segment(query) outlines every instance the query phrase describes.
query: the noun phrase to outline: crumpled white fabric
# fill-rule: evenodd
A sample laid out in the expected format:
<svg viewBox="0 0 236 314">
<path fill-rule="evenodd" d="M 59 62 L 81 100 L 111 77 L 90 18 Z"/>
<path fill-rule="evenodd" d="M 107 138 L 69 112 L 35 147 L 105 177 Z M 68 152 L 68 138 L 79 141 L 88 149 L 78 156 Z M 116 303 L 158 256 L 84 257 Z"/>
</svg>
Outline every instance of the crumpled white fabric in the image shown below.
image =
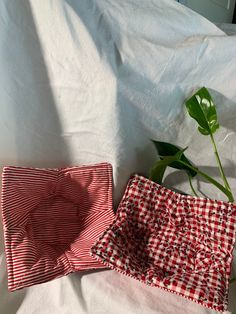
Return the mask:
<svg viewBox="0 0 236 314">
<path fill-rule="evenodd" d="M 235 169 L 236 135 L 235 130 L 236 104 L 236 36 L 228 36 L 209 21 L 174 1 L 168 0 L 52 0 L 48 1 L 32 0 L 21 0 L 17 1 L 1 0 L 0 5 L 0 89 L 1 93 L 0 120 L 0 143 L 1 147 L 0 166 L 11 165 L 41 167 L 55 167 L 93 163 L 103 161 L 112 163 L 114 171 L 114 209 L 120 200 L 129 176 L 134 172 L 147 176 L 150 168 L 156 160 L 156 153 L 150 139 L 168 141 L 183 147 L 189 146 L 186 155 L 197 165 L 211 174 L 217 175 L 213 153 L 208 137 L 203 137 L 198 133 L 195 122 L 186 114 L 182 103 L 198 88 L 204 86 L 209 88 L 217 104 L 221 128 L 216 135 L 219 151 L 233 190 L 236 190 Z M 214 312 L 178 296 L 147 286 L 109 270 L 84 274 L 74 274 L 45 284 L 39 285 L 10 294 L 7 290 L 7 279 L 3 240 L 1 235 L 0 246 L 0 313 L 9 314 L 89 313 L 93 314 L 150 313 L 210 313 Z M 191 194 L 185 175 L 173 171 L 168 174 L 164 184 L 169 187 L 173 187 Z M 209 197 L 226 199 L 207 183 L 199 180 L 199 186 Z M 229 311 L 236 308 L 234 297 L 235 293 L 232 287 Z"/>
</svg>

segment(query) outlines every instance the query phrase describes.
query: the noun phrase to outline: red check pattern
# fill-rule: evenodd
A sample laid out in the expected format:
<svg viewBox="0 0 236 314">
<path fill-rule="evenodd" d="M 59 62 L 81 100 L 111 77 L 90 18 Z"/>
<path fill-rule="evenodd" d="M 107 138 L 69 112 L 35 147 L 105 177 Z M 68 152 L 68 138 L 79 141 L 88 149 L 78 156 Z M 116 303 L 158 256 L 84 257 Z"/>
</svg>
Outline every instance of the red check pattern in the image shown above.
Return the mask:
<svg viewBox="0 0 236 314">
<path fill-rule="evenodd" d="M 158 287 L 180 295 L 214 310 L 223 311 L 227 308 L 228 290 L 233 247 L 236 235 L 236 204 L 178 194 L 143 177 L 135 175 L 129 181 L 124 195 L 117 212 L 115 220 L 103 234 L 91 250 L 91 254 L 105 265 L 122 273 L 152 286 Z"/>
<path fill-rule="evenodd" d="M 103 264 L 90 256 L 90 249 L 94 242 L 113 220 L 114 216 L 112 208 L 112 168 L 110 164 L 104 163 L 95 165 L 58 169 L 37 169 L 18 167 L 5 167 L 3 171 L 2 196 L 2 215 L 4 228 L 5 248 L 8 272 L 8 287 L 10 291 L 40 283 L 77 271 L 100 268 L 104 268 Z"/>
</svg>

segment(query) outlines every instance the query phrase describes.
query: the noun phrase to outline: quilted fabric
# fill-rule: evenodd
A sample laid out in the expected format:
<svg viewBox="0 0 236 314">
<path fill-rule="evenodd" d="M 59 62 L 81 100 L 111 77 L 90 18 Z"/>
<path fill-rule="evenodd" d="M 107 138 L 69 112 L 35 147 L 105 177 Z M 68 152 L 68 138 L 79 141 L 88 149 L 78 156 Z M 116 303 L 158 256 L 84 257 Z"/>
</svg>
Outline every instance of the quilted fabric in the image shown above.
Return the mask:
<svg viewBox="0 0 236 314">
<path fill-rule="evenodd" d="M 8 287 L 10 291 L 40 283 L 77 271 L 99 268 L 104 268 L 103 264 L 90 256 L 90 249 L 94 242 L 113 220 L 114 216 L 112 209 L 112 169 L 110 164 L 103 163 L 95 165 L 60 169 L 37 169 L 17 167 L 5 167 L 3 171 L 2 198 L 2 213 L 4 229 L 5 245 L 8 273 Z"/>
<path fill-rule="evenodd" d="M 114 223 L 106 230 L 91 250 L 91 254 L 103 263 L 111 268 L 141 281 L 149 285 L 158 287 L 180 295 L 217 311 L 223 311 L 227 308 L 228 290 L 232 252 L 236 234 L 236 204 L 178 194 L 143 177 L 135 175 L 130 180 L 118 209 Z"/>
</svg>

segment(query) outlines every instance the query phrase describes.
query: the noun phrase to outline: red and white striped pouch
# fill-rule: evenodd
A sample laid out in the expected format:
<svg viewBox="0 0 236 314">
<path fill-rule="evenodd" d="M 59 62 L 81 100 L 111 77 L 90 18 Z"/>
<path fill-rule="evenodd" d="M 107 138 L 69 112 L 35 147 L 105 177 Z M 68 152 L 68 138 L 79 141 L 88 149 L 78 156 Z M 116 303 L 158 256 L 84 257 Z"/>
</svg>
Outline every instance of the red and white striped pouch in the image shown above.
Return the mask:
<svg viewBox="0 0 236 314">
<path fill-rule="evenodd" d="M 176 193 L 141 176 L 135 175 L 129 181 L 124 195 L 118 209 L 114 223 L 105 231 L 91 250 L 92 255 L 104 264 L 111 268 L 145 283 L 149 285 L 161 288 L 187 298 L 217 311 L 223 311 L 227 308 L 229 280 L 233 246 L 235 241 L 236 233 L 236 204 L 184 195 Z"/>
<path fill-rule="evenodd" d="M 8 287 L 10 291 L 45 282 L 72 272 L 105 267 L 90 255 L 90 249 L 94 242 L 113 220 L 114 216 L 112 208 L 112 168 L 110 164 L 102 163 L 96 165 L 57 169 L 47 169 L 16 167 L 5 167 L 3 171 L 2 194 L 2 215 L 4 228 L 5 248 L 8 272 Z"/>
</svg>

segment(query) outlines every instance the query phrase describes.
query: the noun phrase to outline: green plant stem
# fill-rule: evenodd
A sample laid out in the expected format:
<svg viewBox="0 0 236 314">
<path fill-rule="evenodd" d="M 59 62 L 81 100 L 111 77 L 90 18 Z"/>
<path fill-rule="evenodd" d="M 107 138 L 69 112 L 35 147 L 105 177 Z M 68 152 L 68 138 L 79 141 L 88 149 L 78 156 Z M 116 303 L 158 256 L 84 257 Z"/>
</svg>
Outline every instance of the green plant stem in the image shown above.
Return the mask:
<svg viewBox="0 0 236 314">
<path fill-rule="evenodd" d="M 228 198 L 229 202 L 234 202 L 234 199 L 231 192 L 227 189 L 214 179 L 203 172 L 199 170 L 198 169 L 198 174 L 202 176 L 208 181 L 214 185 L 225 194 Z"/>
<path fill-rule="evenodd" d="M 229 202 L 233 202 L 234 200 L 231 192 L 218 182 L 214 179 L 205 173 L 199 170 L 199 169 L 189 165 L 181 160 L 177 161 L 182 164 L 192 170 L 196 172 L 203 177 L 209 182 L 213 184 L 214 185 L 225 194 L 228 198 Z"/>
<path fill-rule="evenodd" d="M 224 172 L 219 156 L 216 145 L 214 138 L 212 134 L 210 134 L 210 137 L 214 148 L 214 152 L 219 168 L 222 179 L 224 183 L 225 188 L 231 192 L 232 195 L 231 189 L 228 182 L 226 177 L 224 173 Z"/>
<path fill-rule="evenodd" d="M 234 282 L 236 282 L 236 277 L 235 277 L 231 279 L 230 279 L 229 283 L 232 284 Z"/>
<path fill-rule="evenodd" d="M 189 183 L 192 191 L 195 196 L 198 197 L 198 196 L 193 186 L 191 177 L 192 176 L 188 175 Z"/>
</svg>

